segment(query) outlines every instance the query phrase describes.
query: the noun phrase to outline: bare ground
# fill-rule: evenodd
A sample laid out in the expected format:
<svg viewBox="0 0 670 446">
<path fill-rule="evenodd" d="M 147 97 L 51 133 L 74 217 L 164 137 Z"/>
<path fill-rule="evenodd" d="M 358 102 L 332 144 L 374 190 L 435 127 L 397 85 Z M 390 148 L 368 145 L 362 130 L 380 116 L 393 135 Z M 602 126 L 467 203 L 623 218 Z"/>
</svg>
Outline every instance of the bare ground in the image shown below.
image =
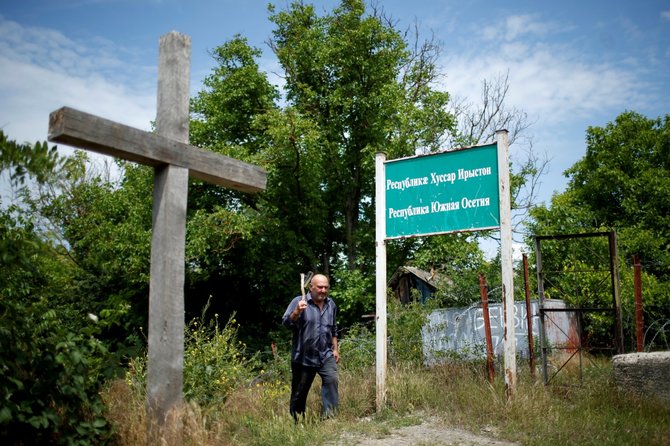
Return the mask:
<svg viewBox="0 0 670 446">
<path fill-rule="evenodd" d="M 517 446 L 519 444 L 496 439 L 494 429 L 485 429 L 478 434 L 462 429 L 445 426 L 436 418 L 429 417 L 420 424 L 389 429 L 388 431 L 372 434 L 356 434 L 346 433 L 335 442 L 327 444 L 331 446 L 436 446 L 440 445 L 477 446 Z"/>
</svg>

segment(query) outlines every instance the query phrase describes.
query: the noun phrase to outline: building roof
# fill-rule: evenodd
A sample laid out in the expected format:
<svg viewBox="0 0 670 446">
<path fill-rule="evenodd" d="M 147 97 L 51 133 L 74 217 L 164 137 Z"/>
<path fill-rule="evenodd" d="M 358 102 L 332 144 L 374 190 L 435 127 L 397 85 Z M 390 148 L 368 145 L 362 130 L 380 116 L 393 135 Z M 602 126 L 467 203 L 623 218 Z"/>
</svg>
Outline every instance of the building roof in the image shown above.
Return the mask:
<svg viewBox="0 0 670 446">
<path fill-rule="evenodd" d="M 389 280 L 388 285 L 394 289 L 401 277 L 405 275 L 410 274 L 420 279 L 428 285 L 433 291 L 436 290 L 435 282 L 436 282 L 437 275 L 434 271 L 430 272 L 422 270 L 421 269 L 409 266 L 402 266 L 397 269 Z"/>
</svg>

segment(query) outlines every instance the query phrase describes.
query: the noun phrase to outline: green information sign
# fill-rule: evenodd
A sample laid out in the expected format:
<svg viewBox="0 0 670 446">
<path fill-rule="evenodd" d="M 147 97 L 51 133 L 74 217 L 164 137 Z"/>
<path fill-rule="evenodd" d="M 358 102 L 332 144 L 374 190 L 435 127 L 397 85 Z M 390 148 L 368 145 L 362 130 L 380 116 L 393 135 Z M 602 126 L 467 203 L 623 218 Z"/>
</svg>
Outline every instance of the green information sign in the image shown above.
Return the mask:
<svg viewBox="0 0 670 446">
<path fill-rule="evenodd" d="M 488 145 L 433 154 L 393 160 L 385 162 L 386 222 L 386 238 L 393 238 L 498 228 L 500 224 L 499 206 L 497 143 Z"/>
</svg>

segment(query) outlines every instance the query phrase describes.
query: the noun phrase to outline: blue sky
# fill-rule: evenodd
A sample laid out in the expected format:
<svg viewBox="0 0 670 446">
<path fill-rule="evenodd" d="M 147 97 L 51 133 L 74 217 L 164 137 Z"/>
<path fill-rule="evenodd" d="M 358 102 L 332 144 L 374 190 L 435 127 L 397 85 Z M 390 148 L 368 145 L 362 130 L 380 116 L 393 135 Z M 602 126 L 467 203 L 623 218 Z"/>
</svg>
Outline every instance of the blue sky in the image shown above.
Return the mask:
<svg viewBox="0 0 670 446">
<path fill-rule="evenodd" d="M 554 191 L 563 191 L 566 183 L 561 173 L 584 155 L 586 127 L 604 125 L 625 110 L 633 110 L 651 118 L 670 114 L 670 1 L 575 1 L 547 2 L 523 1 L 380 0 L 376 3 L 404 29 L 417 24 L 422 37 L 434 36 L 444 47 L 439 63 L 446 75 L 441 88 L 461 99 L 477 104 L 482 81 L 509 73 L 510 90 L 507 105 L 525 111 L 533 123 L 526 134 L 532 137 L 534 151 L 550 159 L 549 169 L 539 189 L 539 201 L 548 201 Z M 261 66 L 268 73 L 279 72 L 276 61 L 265 43 L 272 33 L 265 0 L 0 0 L 0 126 L 9 137 L 23 143 L 46 140 L 49 112 L 65 105 L 146 130 L 155 116 L 158 43 L 160 36 L 174 29 L 192 37 L 192 93 L 200 91 L 202 79 L 215 67 L 209 52 L 238 33 L 247 37 L 252 45 L 264 50 Z M 314 1 L 318 11 L 330 10 L 338 1 Z M 510 147 L 512 158 L 523 158 L 524 144 Z M 287 3 L 283 1 L 274 3 L 281 9 Z M 273 75 L 272 82 L 280 83 L 282 79 Z"/>
</svg>

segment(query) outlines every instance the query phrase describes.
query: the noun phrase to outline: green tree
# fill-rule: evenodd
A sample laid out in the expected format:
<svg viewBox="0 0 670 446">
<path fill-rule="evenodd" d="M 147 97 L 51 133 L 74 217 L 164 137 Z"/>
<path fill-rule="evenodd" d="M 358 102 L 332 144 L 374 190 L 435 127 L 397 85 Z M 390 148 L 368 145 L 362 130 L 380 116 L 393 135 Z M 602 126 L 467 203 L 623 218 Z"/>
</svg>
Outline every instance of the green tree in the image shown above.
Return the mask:
<svg viewBox="0 0 670 446">
<path fill-rule="evenodd" d="M 3 279 L 0 283 L 0 392 L 4 396 L 0 402 L 0 434 L 3 444 L 103 444 L 110 439 L 110 430 L 103 416 L 104 408 L 98 392 L 105 377 L 106 348 L 96 337 L 98 329 L 83 311 L 74 311 L 74 304 L 63 305 L 63 283 L 71 264 L 40 225 L 27 204 L 20 201 L 0 209 L 0 268 L 3 272 Z M 0 174 L 8 173 L 17 197 L 26 197 L 31 187 L 61 178 L 68 161 L 58 155 L 55 147 L 49 148 L 46 143 L 38 143 L 33 146 L 12 142 L 0 130 Z"/>
<path fill-rule="evenodd" d="M 497 124 L 510 128 L 515 139 L 529 126 L 524 113 L 503 107 L 507 92 L 507 78 L 483 83 L 483 105 L 475 111 L 463 106 L 452 112 L 449 94 L 440 87 L 443 74 L 437 65 L 441 47 L 431 40 L 423 41 L 397 29 L 393 20 L 361 0 L 344 0 L 330 12 L 318 16 L 313 5 L 294 1 L 281 11 L 270 5 L 270 20 L 276 25 L 269 43 L 279 62 L 284 83 L 280 92 L 272 86 L 256 62 L 261 53 L 239 35 L 212 52 L 218 65 L 204 81 L 205 87 L 192 101 L 191 143 L 258 164 L 268 171 L 267 191 L 253 196 L 196 184 L 189 196 L 190 213 L 214 212 L 231 227 L 231 234 L 222 234 L 215 224 L 188 225 L 194 238 L 189 240 L 189 265 L 197 266 L 190 273 L 191 302 L 204 302 L 213 296 L 213 305 L 236 311 L 241 322 L 260 317 L 264 324 L 277 320 L 290 296 L 298 293 L 298 272 L 309 270 L 326 272 L 333 280 L 333 295 L 341 303 L 344 325 L 359 320 L 360 315 L 373 310 L 374 295 L 374 153 L 383 149 L 389 159 L 441 150 L 451 142 L 489 143 Z M 476 273 L 464 274 L 466 265 L 476 271 L 485 261 L 478 249 L 478 236 L 453 235 L 435 238 L 399 240 L 388 244 L 389 274 L 399 265 L 411 263 L 441 271 L 459 284 L 447 293 L 459 302 L 471 300 L 457 287 L 474 277 L 472 297 L 478 298 Z M 515 195 L 524 185 L 525 178 L 542 172 L 529 162 L 514 179 Z M 458 129 L 456 115 L 462 116 L 466 123 Z"/>
<path fill-rule="evenodd" d="M 142 343 L 142 329 L 146 326 L 151 232 L 151 197 L 152 173 L 149 168 L 121 163 L 117 166 L 123 170 L 123 177 L 116 183 L 101 175 L 99 169 L 90 163 L 85 152 L 78 151 L 68 159 L 61 178 L 51 180 L 23 198 L 29 210 L 39 221 L 44 233 L 53 239 L 61 256 L 68 265 L 57 278 L 60 283 L 60 292 L 52 297 L 62 308 L 73 307 L 72 296 L 78 296 L 73 310 L 76 314 L 83 310 L 97 316 L 103 329 L 101 336 L 108 344 L 109 349 L 117 354 L 119 364 L 138 353 Z"/>
<path fill-rule="evenodd" d="M 276 321 L 291 296 L 298 293 L 298 273 L 309 269 L 326 272 L 334 278 L 334 291 L 339 289 L 343 307 L 352 312 L 343 319 L 356 320 L 373 300 L 374 244 L 374 152 L 384 149 L 390 158 L 413 154 L 418 150 L 440 150 L 440 141 L 456 127 L 453 117 L 446 109 L 449 95 L 436 89 L 438 48 L 432 41 L 412 47 L 390 21 L 374 10 L 367 14 L 364 1 L 344 1 L 331 12 L 318 17 L 313 6 L 296 1 L 281 12 L 270 6 L 270 20 L 277 26 L 269 43 L 282 68 L 285 82 L 281 101 L 254 60 L 261 54 L 239 35 L 213 52 L 219 65 L 205 81 L 205 88 L 193 101 L 192 142 L 261 165 L 268 170 L 268 190 L 255 196 L 194 189 L 192 204 L 209 197 L 211 207 L 232 213 L 244 230 L 227 251 L 219 251 L 218 262 L 210 263 L 208 276 L 223 289 L 235 289 L 238 295 L 227 297 L 223 291 L 215 293 L 224 300 L 236 300 L 239 321 L 251 313 L 266 312 L 267 321 Z M 203 251 L 193 252 L 194 256 L 202 258 Z M 401 257 L 402 248 L 391 256 Z"/>
<path fill-rule="evenodd" d="M 641 256 L 647 286 L 644 298 L 647 325 L 670 319 L 670 294 L 666 285 L 670 280 L 670 140 L 670 117 L 649 119 L 637 113 L 628 111 L 621 114 L 612 122 L 603 127 L 589 127 L 586 134 L 587 150 L 585 156 L 564 173 L 569 179 L 567 190 L 552 197 L 550 207 L 536 207 L 531 213 L 533 220 L 529 227 L 532 234 L 547 235 L 617 230 L 624 310 L 632 314 L 632 282 L 630 269 L 632 255 Z M 545 257 L 543 248 L 543 263 L 548 262 L 547 269 L 559 271 L 593 267 L 595 260 L 592 253 L 608 249 L 593 243 L 584 243 L 576 250 L 565 245 L 551 244 Z M 592 292 L 585 304 L 603 304 L 607 298 Z M 574 280 L 560 286 L 588 288 L 586 284 Z M 632 318 L 624 315 L 624 320 L 628 320 L 628 334 L 632 329 Z M 574 252 L 579 256 L 576 262 Z"/>
<path fill-rule="evenodd" d="M 270 19 L 277 25 L 271 45 L 286 74 L 286 99 L 302 114 L 310 119 L 321 136 L 321 164 L 314 167 L 320 176 L 323 201 L 329 205 L 324 217 L 333 226 L 319 256 L 337 264 L 340 255 L 345 255 L 347 269 L 364 268 L 369 266 L 372 255 L 374 166 L 374 152 L 385 150 L 390 158 L 415 154 L 417 149 L 438 150 L 440 138 L 454 130 L 455 120 L 446 110 L 449 95 L 435 88 L 439 74 L 435 62 L 439 48 L 430 41 L 418 46 L 413 50 L 390 21 L 375 11 L 371 15 L 365 14 L 365 2 L 358 0 L 342 1 L 329 16 L 317 17 L 313 6 L 294 1 L 287 10 L 275 14 Z"/>
<path fill-rule="evenodd" d="M 574 191 L 577 205 L 587 207 L 601 225 L 616 228 L 624 251 L 629 254 L 638 254 L 643 258 L 647 269 L 665 281 L 670 278 L 670 117 L 649 119 L 634 112 L 625 112 L 604 127 L 590 127 L 587 131 L 587 155 L 565 172 L 570 180 L 568 188 Z"/>
</svg>

